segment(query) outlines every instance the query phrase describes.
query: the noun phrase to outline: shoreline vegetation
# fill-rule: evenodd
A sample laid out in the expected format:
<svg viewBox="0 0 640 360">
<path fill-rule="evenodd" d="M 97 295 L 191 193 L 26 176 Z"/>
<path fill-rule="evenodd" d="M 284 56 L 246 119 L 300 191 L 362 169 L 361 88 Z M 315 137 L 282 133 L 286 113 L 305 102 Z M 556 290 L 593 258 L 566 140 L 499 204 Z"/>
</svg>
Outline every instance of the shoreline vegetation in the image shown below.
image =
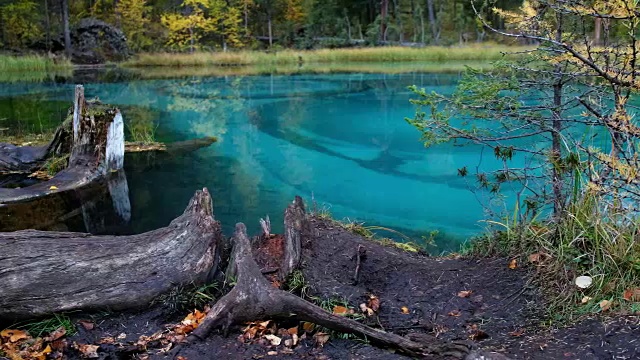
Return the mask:
<svg viewBox="0 0 640 360">
<path fill-rule="evenodd" d="M 336 49 L 324 49 L 299 51 L 293 50 L 284 50 L 275 52 L 253 51 L 177 53 L 142 53 L 121 64 L 126 67 L 140 67 L 153 66 L 176 67 L 191 66 L 196 67 L 205 66 L 290 65 L 339 63 L 382 63 L 403 62 L 443 63 L 450 61 L 459 62 L 463 61 L 484 62 L 501 60 L 506 53 L 526 50 L 530 47 L 515 46 L 478 44 L 459 47 L 430 46 L 421 48 L 399 47 L 379 47 Z"/>
</svg>

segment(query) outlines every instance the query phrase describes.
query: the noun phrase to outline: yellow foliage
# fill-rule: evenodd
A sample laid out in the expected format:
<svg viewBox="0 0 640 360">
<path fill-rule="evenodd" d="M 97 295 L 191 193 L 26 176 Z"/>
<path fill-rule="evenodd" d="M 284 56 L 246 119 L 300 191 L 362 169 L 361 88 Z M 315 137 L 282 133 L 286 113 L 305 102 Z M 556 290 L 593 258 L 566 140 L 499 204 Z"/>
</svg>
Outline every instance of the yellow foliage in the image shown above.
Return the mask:
<svg viewBox="0 0 640 360">
<path fill-rule="evenodd" d="M 151 40 L 144 35 L 144 30 L 150 21 L 148 15 L 149 9 L 146 3 L 146 0 L 119 0 L 116 7 L 116 12 L 119 14 L 121 27 L 125 34 L 130 47 L 136 50 L 151 44 Z"/>
<path fill-rule="evenodd" d="M 20 0 L 15 3 L 6 5 L 0 8 L 2 28 L 7 45 L 15 47 L 20 47 L 35 41 L 43 35 L 42 31 L 38 23 L 38 14 L 36 2 L 31 0 Z"/>
<path fill-rule="evenodd" d="M 192 51 L 201 47 L 201 38 L 213 36 L 221 39 L 223 44 L 237 47 L 242 46 L 240 35 L 240 27 L 242 20 L 242 15 L 240 9 L 232 6 L 223 0 L 184 0 L 183 7 L 188 7 L 191 11 L 189 15 L 184 15 L 175 13 L 163 15 L 161 20 L 163 25 L 169 30 L 169 36 L 167 45 L 183 50 L 188 48 Z"/>
<path fill-rule="evenodd" d="M 303 8 L 303 0 L 286 0 L 286 7 L 284 15 L 285 20 L 298 24 L 304 22 L 306 15 Z"/>
</svg>

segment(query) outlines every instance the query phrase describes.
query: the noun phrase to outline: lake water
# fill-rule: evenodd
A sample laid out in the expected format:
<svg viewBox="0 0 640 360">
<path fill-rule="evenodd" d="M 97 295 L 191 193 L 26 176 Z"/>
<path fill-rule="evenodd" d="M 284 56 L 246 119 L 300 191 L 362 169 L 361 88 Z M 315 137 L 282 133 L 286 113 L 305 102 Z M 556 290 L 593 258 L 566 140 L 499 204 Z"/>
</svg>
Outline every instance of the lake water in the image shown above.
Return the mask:
<svg viewBox="0 0 640 360">
<path fill-rule="evenodd" d="M 218 136 L 219 142 L 191 153 L 151 161 L 143 157 L 128 157 L 125 165 L 132 208 L 132 219 L 125 232 L 140 232 L 163 226 L 181 213 L 196 189 L 207 187 L 213 195 L 215 217 L 222 221 L 227 234 L 239 220 L 257 231 L 259 218 L 269 215 L 276 231 L 281 230 L 282 211 L 296 194 L 302 196 L 311 207 L 331 213 L 334 218 L 356 220 L 393 229 L 420 241 L 421 236 L 437 230 L 438 251 L 457 249 L 463 240 L 483 231 L 483 202 L 490 194 L 470 191 L 475 185 L 473 176 L 465 178 L 457 176 L 457 169 L 467 166 L 472 169 L 480 162 L 480 147 L 443 145 L 425 149 L 420 140 L 420 133 L 403 119 L 414 115 L 415 108 L 408 102 L 412 95 L 406 87 L 413 84 L 443 93 L 451 93 L 459 79 L 457 74 L 368 74 L 350 73 L 267 76 L 192 77 L 179 79 L 85 82 L 86 95 L 121 107 L 130 132 L 152 131 L 158 141 L 171 142 L 210 136 Z M 26 83 L 0 84 L 0 127 L 15 131 L 45 130 L 56 126 L 66 112 L 72 98 L 73 81 L 30 84 Z M 497 168 L 500 164 L 488 153 L 483 156 L 482 168 Z"/>
</svg>

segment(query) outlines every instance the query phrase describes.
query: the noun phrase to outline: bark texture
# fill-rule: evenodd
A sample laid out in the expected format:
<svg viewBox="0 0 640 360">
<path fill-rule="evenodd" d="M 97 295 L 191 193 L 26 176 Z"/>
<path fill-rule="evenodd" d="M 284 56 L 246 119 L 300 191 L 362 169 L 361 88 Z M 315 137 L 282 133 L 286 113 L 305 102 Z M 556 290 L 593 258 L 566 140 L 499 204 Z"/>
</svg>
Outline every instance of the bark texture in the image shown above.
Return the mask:
<svg viewBox="0 0 640 360">
<path fill-rule="evenodd" d="M 61 311 L 103 309 L 123 309 L 144 306 L 159 295 L 180 284 L 201 284 L 212 278 L 218 262 L 218 246 L 222 237 L 219 223 L 212 218 L 212 199 L 207 190 L 203 189 L 194 195 L 184 213 L 172 221 L 169 226 L 139 235 L 117 237 L 111 236 L 97 236 L 81 233 L 45 232 L 32 230 L 4 233 L 0 234 L 0 318 L 11 319 L 34 317 Z"/>
</svg>

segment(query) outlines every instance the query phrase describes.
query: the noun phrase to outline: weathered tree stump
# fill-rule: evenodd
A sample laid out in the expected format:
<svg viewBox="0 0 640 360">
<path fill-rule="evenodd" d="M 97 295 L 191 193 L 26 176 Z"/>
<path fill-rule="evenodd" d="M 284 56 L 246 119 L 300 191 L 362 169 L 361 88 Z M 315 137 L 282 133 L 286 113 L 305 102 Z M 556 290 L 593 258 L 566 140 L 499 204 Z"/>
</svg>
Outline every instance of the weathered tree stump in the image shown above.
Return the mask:
<svg viewBox="0 0 640 360">
<path fill-rule="evenodd" d="M 122 116 L 117 108 L 112 108 L 99 103 L 91 103 L 89 107 L 84 98 L 84 88 L 78 84 L 75 95 L 72 132 L 73 140 L 68 167 L 59 173 L 50 180 L 23 188 L 12 189 L 0 188 L 0 205 L 22 202 L 26 202 L 49 195 L 53 192 L 72 191 L 87 185 L 98 178 L 110 172 L 122 169 L 124 156 L 124 128 Z"/>
<path fill-rule="evenodd" d="M 212 218 L 212 200 L 207 190 L 203 189 L 194 195 L 184 213 L 172 221 L 170 225 L 147 233 L 129 236 L 94 236 L 82 233 L 45 232 L 30 230 L 5 233 L 0 233 L 0 318 L 5 319 L 29 318 L 62 311 L 77 310 L 136 308 L 147 304 L 156 297 L 175 286 L 194 283 L 201 284 L 212 278 L 219 259 L 218 246 L 222 237 L 219 223 Z"/>
</svg>

